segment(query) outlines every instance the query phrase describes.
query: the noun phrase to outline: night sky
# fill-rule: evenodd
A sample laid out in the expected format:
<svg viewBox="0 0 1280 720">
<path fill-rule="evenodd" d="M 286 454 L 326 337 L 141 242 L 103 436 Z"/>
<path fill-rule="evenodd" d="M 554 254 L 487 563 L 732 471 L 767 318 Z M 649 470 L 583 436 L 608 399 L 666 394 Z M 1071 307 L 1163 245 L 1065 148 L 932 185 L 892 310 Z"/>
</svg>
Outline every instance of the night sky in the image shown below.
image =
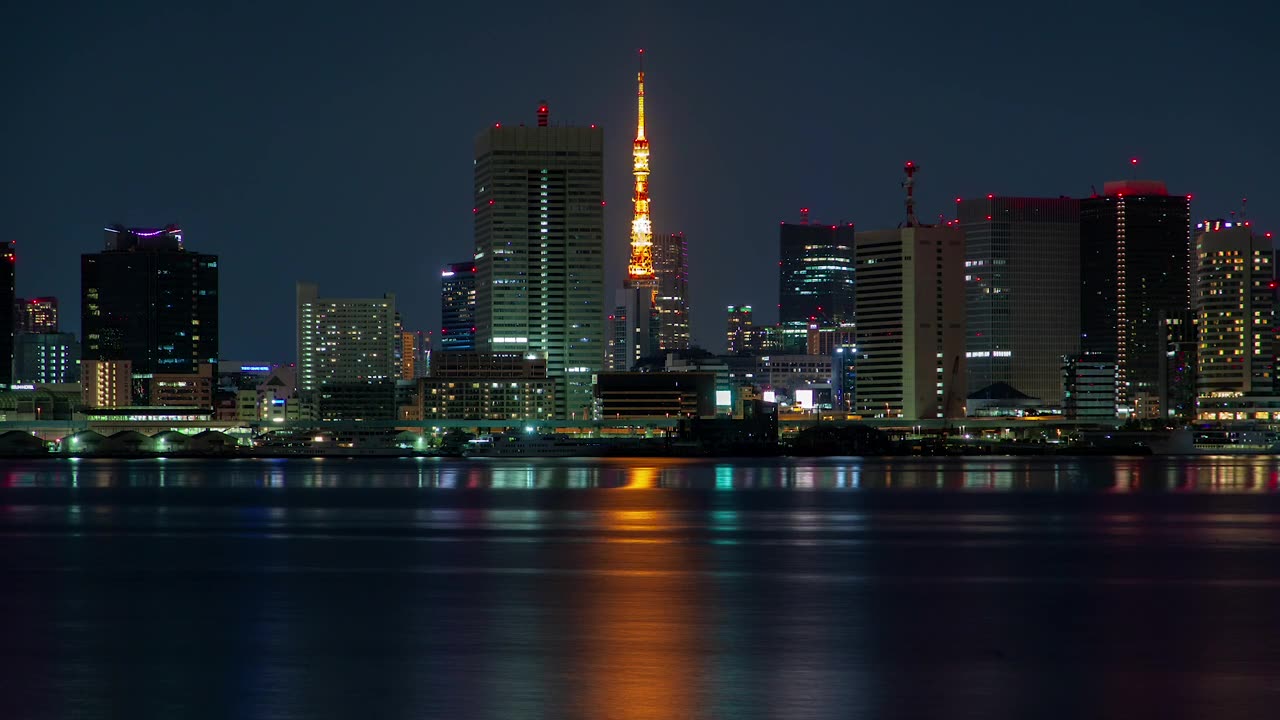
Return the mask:
<svg viewBox="0 0 1280 720">
<path fill-rule="evenodd" d="M 861 229 L 894 227 L 902 215 L 901 167 L 908 158 L 922 166 L 916 189 L 923 218 L 953 211 L 953 198 L 983 194 L 1087 195 L 1106 180 L 1130 177 L 1129 157 L 1141 157 L 1139 176 L 1166 180 L 1174 193 L 1193 193 L 1195 217 L 1226 217 L 1248 195 L 1250 216 L 1259 229 L 1280 229 L 1276 29 L 1280 13 L 1269 4 L 1161 2 L 1155 12 L 1099 3 L 696 3 L 462 3 L 309 3 L 286 9 L 275 3 L 12 2 L 0 10 L 0 238 L 19 242 L 18 295 L 56 294 L 63 302 L 64 329 L 79 332 L 79 254 L 101 249 L 103 225 L 183 226 L 188 248 L 221 255 L 222 358 L 293 361 L 295 280 L 315 280 L 327 296 L 396 294 L 407 328 L 438 330 L 439 266 L 471 257 L 472 138 L 492 122 L 533 124 L 538 100 L 549 100 L 553 122 L 596 123 L 605 127 L 609 288 L 622 277 L 630 211 L 630 144 L 634 131 L 635 48 L 645 47 L 654 223 L 657 231 L 683 230 L 689 237 L 694 340 L 721 352 L 725 304 L 751 303 L 765 322 L 776 318 L 777 225 L 808 205 L 816 222 L 855 221 Z"/>
</svg>

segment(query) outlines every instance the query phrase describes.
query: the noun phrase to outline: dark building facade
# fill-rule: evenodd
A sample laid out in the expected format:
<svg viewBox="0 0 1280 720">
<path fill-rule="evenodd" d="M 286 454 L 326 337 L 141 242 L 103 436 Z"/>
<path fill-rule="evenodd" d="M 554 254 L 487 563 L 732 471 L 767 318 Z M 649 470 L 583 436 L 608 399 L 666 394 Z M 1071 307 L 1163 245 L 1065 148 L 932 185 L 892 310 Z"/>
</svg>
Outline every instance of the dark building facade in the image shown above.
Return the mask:
<svg viewBox="0 0 1280 720">
<path fill-rule="evenodd" d="M 1080 200 L 1069 198 L 1033 198 L 990 196 L 960 201 L 957 216 L 965 236 L 965 288 L 966 324 L 965 351 L 968 389 L 974 393 L 1001 382 L 1040 401 L 1042 407 L 1060 407 L 1062 398 L 1061 370 L 1063 357 L 1080 352 Z"/>
<path fill-rule="evenodd" d="M 688 246 L 684 233 L 658 234 L 654 238 L 653 253 L 654 271 L 658 284 L 657 293 L 654 300 L 659 318 L 659 334 L 658 344 L 663 351 L 689 349 L 691 338 L 689 311 L 688 259 Z"/>
<path fill-rule="evenodd" d="M 671 372 L 661 373 L 639 372 L 603 372 L 598 375 L 596 389 L 601 419 L 633 418 L 684 418 L 713 417 L 716 413 L 715 395 L 716 375 L 710 372 Z"/>
<path fill-rule="evenodd" d="M 1165 183 L 1153 181 L 1106 182 L 1103 195 L 1081 200 L 1080 276 L 1081 280 L 1081 351 L 1101 353 L 1116 358 L 1116 399 L 1121 414 L 1153 418 L 1167 414 L 1159 405 L 1160 363 L 1167 348 L 1159 317 L 1172 317 L 1191 308 L 1190 274 L 1191 244 L 1190 196 L 1168 194 Z"/>
<path fill-rule="evenodd" d="M 782 223 L 780 232 L 779 299 L 779 318 L 784 336 L 784 344 L 788 351 L 803 352 L 807 342 L 807 332 L 810 325 L 830 326 L 854 323 L 854 276 L 855 260 L 853 224 L 831 225 Z"/>
<path fill-rule="evenodd" d="M 87 360 L 130 360 L 134 375 L 161 373 L 198 373 L 202 365 L 218 363 L 218 256 L 192 252 L 184 249 L 181 230 L 172 225 L 162 229 L 128 229 L 118 226 L 106 229 L 106 248 L 101 252 L 81 256 L 83 356 Z"/>
<path fill-rule="evenodd" d="M 22 333 L 15 338 L 13 371 L 14 383 L 27 384 L 55 384 L 79 381 L 79 347 L 72 333 Z"/>
<path fill-rule="evenodd" d="M 449 264 L 442 270 L 441 303 L 441 322 L 440 349 L 444 351 L 475 350 L 476 318 L 476 287 L 477 267 L 474 261 Z"/>
<path fill-rule="evenodd" d="M 13 382 L 14 333 L 15 335 L 14 314 L 9 312 L 0 312 L 0 389 L 7 389 Z M 15 298 L 16 250 L 11 242 L 0 242 L 0 308 L 13 308 Z"/>
</svg>

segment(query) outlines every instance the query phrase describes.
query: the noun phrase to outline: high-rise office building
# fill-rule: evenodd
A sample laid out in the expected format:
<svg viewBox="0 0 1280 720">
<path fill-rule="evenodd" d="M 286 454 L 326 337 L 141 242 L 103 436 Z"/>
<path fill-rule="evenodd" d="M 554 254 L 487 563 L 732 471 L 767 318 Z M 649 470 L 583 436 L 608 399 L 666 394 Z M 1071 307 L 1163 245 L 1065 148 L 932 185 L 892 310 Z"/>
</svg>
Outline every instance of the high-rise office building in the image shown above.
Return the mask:
<svg viewBox="0 0 1280 720">
<path fill-rule="evenodd" d="M 7 389 L 13 381 L 14 334 L 15 336 L 14 316 L 11 312 L 0 313 L 0 389 Z M 9 308 L 13 307 L 15 298 L 16 250 L 13 242 L 0 242 L 0 307 Z"/>
<path fill-rule="evenodd" d="M 805 352 L 809 325 L 814 324 L 825 327 L 852 324 L 854 320 L 855 275 L 854 268 L 854 228 L 853 224 L 831 225 L 809 224 L 804 210 L 805 220 L 800 224 L 781 223 L 780 230 L 779 298 L 778 306 L 780 323 L 784 337 L 784 344 L 788 351 Z"/>
<path fill-rule="evenodd" d="M 988 197 L 962 200 L 958 207 L 959 224 L 965 236 L 965 280 L 967 388 L 974 393 L 1000 382 L 1040 401 L 1040 407 L 1060 407 L 1062 398 L 1062 357 L 1079 353 L 1080 335 L 1080 274 L 1079 270 L 1080 202 L 1074 198 Z"/>
<path fill-rule="evenodd" d="M 655 301 L 659 318 L 659 346 L 664 351 L 689 349 L 691 341 L 688 289 L 688 247 L 684 233 L 660 234 L 654 238 L 653 252 L 654 269 L 658 284 L 657 293 Z"/>
<path fill-rule="evenodd" d="M 727 307 L 726 341 L 727 345 L 727 353 L 731 355 L 743 354 L 759 349 L 754 342 L 755 337 L 752 306 L 748 305 L 737 306 L 731 305 Z"/>
<path fill-rule="evenodd" d="M 448 264 L 441 272 L 441 351 L 475 350 L 476 320 L 476 286 L 477 264 L 473 261 Z"/>
<path fill-rule="evenodd" d="M 1197 386 L 1202 409 L 1211 411 L 1215 400 L 1254 395 L 1271 395 L 1275 360 L 1275 291 L 1274 252 L 1270 239 L 1255 235 L 1247 223 L 1217 220 L 1197 223 L 1195 245 L 1195 281 L 1194 307 L 1199 336 Z"/>
<path fill-rule="evenodd" d="M 1191 241 L 1190 196 L 1169 195 L 1164 182 L 1131 180 L 1105 183 L 1103 195 L 1081 200 L 1081 304 L 1080 309 L 1082 349 L 1116 358 L 1116 395 L 1121 414 L 1152 419 L 1164 415 L 1158 400 L 1160 357 L 1166 350 L 1159 322 L 1162 313 L 1169 317 L 1191 308 L 1190 275 Z"/>
<path fill-rule="evenodd" d="M 857 378 L 853 410 L 863 416 L 920 419 L 963 417 L 966 394 L 965 371 L 964 235 L 957 226 L 909 226 L 893 230 L 858 232 L 856 238 L 857 285 L 856 362 Z"/>
<path fill-rule="evenodd" d="M 321 419 L 393 419 L 395 415 L 395 381 L 401 372 L 396 362 L 395 296 L 389 293 L 380 298 L 320 298 L 317 284 L 297 283 L 297 383 L 304 400 L 314 402 Z"/>
<path fill-rule="evenodd" d="M 74 382 L 78 380 L 79 366 L 79 346 L 72 333 L 24 333 L 15 336 L 13 383 L 18 384 L 53 384 Z"/>
<path fill-rule="evenodd" d="M 39 297 L 30 299 L 19 298 L 14 302 L 15 320 L 15 333 L 59 333 L 58 308 L 58 301 L 56 297 Z"/>
<path fill-rule="evenodd" d="M 145 376 L 157 373 L 199 373 L 201 365 L 217 363 L 219 330 L 218 299 L 218 257 L 184 249 L 182 231 L 173 224 L 162 229 L 129 229 L 119 226 L 106 228 L 106 243 L 103 252 L 81 255 L 83 354 L 85 360 L 129 360 L 133 374 Z"/>
<path fill-rule="evenodd" d="M 555 397 L 558 418 L 580 418 L 590 414 L 593 405 L 592 374 L 600 370 L 604 359 L 604 284 L 603 131 L 594 127 L 550 127 L 544 104 L 536 127 L 495 126 L 482 132 L 475 141 L 476 345 L 477 351 L 530 353 L 546 360 L 549 377 L 558 382 Z"/>
</svg>

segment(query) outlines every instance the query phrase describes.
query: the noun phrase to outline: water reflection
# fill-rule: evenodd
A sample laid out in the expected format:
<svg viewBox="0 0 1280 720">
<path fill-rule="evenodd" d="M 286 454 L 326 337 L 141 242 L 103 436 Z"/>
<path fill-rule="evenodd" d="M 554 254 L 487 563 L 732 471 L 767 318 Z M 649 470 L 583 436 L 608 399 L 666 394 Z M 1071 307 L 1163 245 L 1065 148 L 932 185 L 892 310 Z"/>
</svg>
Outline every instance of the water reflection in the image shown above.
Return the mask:
<svg viewBox="0 0 1280 720">
<path fill-rule="evenodd" d="M 1274 493 L 1280 485 L 1280 458 L 1269 456 L 1216 457 L 1092 458 L 873 458 L 697 460 L 652 458 L 638 459 L 551 459 L 466 461 L 425 458 L 387 459 L 247 459 L 228 461 L 181 459 L 160 460 L 67 459 L 13 460 L 5 470 L 4 484 L 11 487 L 148 488 L 182 489 L 199 488 L 315 488 L 486 489 L 505 490 L 614 488 L 636 490 L 667 488 L 730 490 L 775 489 L 816 490 L 937 490 L 953 492 L 1059 492 L 1100 491 L 1112 493 L 1178 492 Z"/>
</svg>

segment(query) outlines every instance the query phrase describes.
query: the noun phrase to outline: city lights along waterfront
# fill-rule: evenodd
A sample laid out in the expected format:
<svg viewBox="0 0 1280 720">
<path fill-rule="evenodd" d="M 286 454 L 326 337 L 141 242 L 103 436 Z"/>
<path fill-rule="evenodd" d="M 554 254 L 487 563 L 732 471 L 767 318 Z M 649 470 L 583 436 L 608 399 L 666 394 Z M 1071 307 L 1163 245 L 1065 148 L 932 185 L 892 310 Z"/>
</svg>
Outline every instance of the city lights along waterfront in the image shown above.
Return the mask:
<svg viewBox="0 0 1280 720">
<path fill-rule="evenodd" d="M 1279 700 L 1280 533 L 1276 458 L 840 459 L 804 461 L 412 460 L 14 461 L 0 471 L 1 658 L 6 669 L 0 712 L 5 717 L 351 718 L 368 717 L 699 719 L 898 717 L 1017 718 L 1268 716 Z"/>
</svg>

